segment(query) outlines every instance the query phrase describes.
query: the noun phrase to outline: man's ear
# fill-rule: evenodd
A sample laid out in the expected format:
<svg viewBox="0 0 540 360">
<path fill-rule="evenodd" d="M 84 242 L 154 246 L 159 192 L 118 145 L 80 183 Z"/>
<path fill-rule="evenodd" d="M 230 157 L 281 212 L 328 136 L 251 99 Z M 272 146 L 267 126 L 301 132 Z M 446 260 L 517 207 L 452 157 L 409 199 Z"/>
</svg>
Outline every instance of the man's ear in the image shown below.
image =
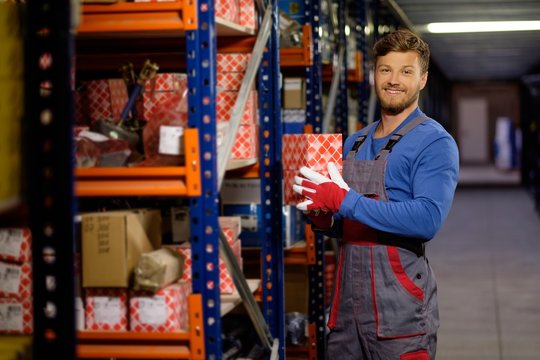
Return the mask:
<svg viewBox="0 0 540 360">
<path fill-rule="evenodd" d="M 421 75 L 420 84 L 420 90 L 422 90 L 425 86 L 427 82 L 428 77 L 428 73 L 427 71 Z"/>
</svg>

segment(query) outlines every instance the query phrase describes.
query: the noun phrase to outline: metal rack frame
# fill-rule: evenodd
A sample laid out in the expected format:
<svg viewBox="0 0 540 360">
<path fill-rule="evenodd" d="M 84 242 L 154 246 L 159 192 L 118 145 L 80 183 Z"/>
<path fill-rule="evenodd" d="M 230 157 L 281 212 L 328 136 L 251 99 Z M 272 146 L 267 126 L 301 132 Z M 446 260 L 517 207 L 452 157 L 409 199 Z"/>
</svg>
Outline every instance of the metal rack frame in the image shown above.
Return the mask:
<svg viewBox="0 0 540 360">
<path fill-rule="evenodd" d="M 73 107 L 70 70 L 72 66 L 71 8 L 69 3 L 62 3 L 48 0 L 28 2 L 26 11 L 25 66 L 25 118 L 27 130 L 25 137 L 32 163 L 27 165 L 28 186 L 29 224 L 32 234 L 34 331 L 33 354 L 47 354 L 47 358 L 64 359 L 73 359 L 75 355 L 74 265 L 73 247 L 74 243 L 73 217 L 74 213 L 72 142 Z M 40 60 L 45 56 L 50 57 L 50 62 L 40 66 Z M 45 82 L 51 86 L 50 91 L 41 91 Z"/>
<path fill-rule="evenodd" d="M 282 134 L 280 85 L 279 79 L 280 67 L 279 38 L 279 20 L 277 0 L 271 0 L 272 10 L 272 29 L 267 45 L 267 50 L 263 55 L 258 78 L 259 84 L 260 146 L 259 173 L 261 181 L 261 209 L 262 219 L 260 219 L 264 235 L 262 243 L 262 283 L 263 313 L 273 337 L 279 341 L 278 355 L 280 359 L 284 359 L 285 349 L 284 277 L 284 254 L 282 234 L 282 184 L 281 142 Z"/>
</svg>

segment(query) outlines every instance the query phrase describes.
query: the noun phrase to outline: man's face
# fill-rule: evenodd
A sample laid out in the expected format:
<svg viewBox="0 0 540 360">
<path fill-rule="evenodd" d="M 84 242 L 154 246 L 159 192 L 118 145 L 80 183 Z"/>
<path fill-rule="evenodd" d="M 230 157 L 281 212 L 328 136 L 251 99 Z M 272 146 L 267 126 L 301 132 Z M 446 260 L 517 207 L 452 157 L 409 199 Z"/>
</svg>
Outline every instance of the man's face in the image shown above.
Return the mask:
<svg viewBox="0 0 540 360">
<path fill-rule="evenodd" d="M 427 73 L 422 73 L 419 60 L 419 55 L 415 52 L 410 51 L 406 52 L 389 52 L 387 55 L 379 57 L 376 62 L 375 75 L 375 88 L 381 107 L 382 113 L 390 115 L 396 115 L 401 113 L 406 110 L 412 110 L 417 107 L 418 103 L 419 92 L 424 88 L 427 80 Z"/>
</svg>

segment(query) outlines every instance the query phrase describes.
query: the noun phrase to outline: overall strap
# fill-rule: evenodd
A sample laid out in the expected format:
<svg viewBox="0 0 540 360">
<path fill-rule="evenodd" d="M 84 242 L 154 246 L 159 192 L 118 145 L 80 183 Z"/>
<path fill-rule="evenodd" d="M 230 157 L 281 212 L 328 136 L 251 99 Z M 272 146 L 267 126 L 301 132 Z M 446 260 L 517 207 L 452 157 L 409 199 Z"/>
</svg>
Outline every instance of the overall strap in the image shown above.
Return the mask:
<svg viewBox="0 0 540 360">
<path fill-rule="evenodd" d="M 354 158 L 356 154 L 358 152 L 362 145 L 365 141 L 371 129 L 375 124 L 375 122 L 373 122 L 370 124 L 361 131 L 360 134 L 356 140 L 350 152 L 348 153 L 346 158 Z"/>
<path fill-rule="evenodd" d="M 414 128 L 418 125 L 429 119 L 425 114 L 420 114 L 400 129 L 393 134 L 392 135 L 384 147 L 375 158 L 375 160 L 385 160 L 392 149 L 402 138 L 404 136 Z"/>
</svg>

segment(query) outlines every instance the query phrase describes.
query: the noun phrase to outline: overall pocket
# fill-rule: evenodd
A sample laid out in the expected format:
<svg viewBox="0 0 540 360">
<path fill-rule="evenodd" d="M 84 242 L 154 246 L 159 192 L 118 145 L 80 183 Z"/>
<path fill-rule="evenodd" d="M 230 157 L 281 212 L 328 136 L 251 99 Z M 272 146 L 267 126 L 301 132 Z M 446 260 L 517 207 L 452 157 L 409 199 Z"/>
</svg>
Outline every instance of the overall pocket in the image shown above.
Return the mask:
<svg viewBox="0 0 540 360">
<path fill-rule="evenodd" d="M 402 338 L 426 334 L 425 284 L 427 279 L 426 264 L 423 257 L 419 257 L 410 251 L 391 246 L 378 246 L 372 248 L 372 285 L 374 296 L 374 310 L 377 326 L 377 336 L 381 338 Z"/>
</svg>

